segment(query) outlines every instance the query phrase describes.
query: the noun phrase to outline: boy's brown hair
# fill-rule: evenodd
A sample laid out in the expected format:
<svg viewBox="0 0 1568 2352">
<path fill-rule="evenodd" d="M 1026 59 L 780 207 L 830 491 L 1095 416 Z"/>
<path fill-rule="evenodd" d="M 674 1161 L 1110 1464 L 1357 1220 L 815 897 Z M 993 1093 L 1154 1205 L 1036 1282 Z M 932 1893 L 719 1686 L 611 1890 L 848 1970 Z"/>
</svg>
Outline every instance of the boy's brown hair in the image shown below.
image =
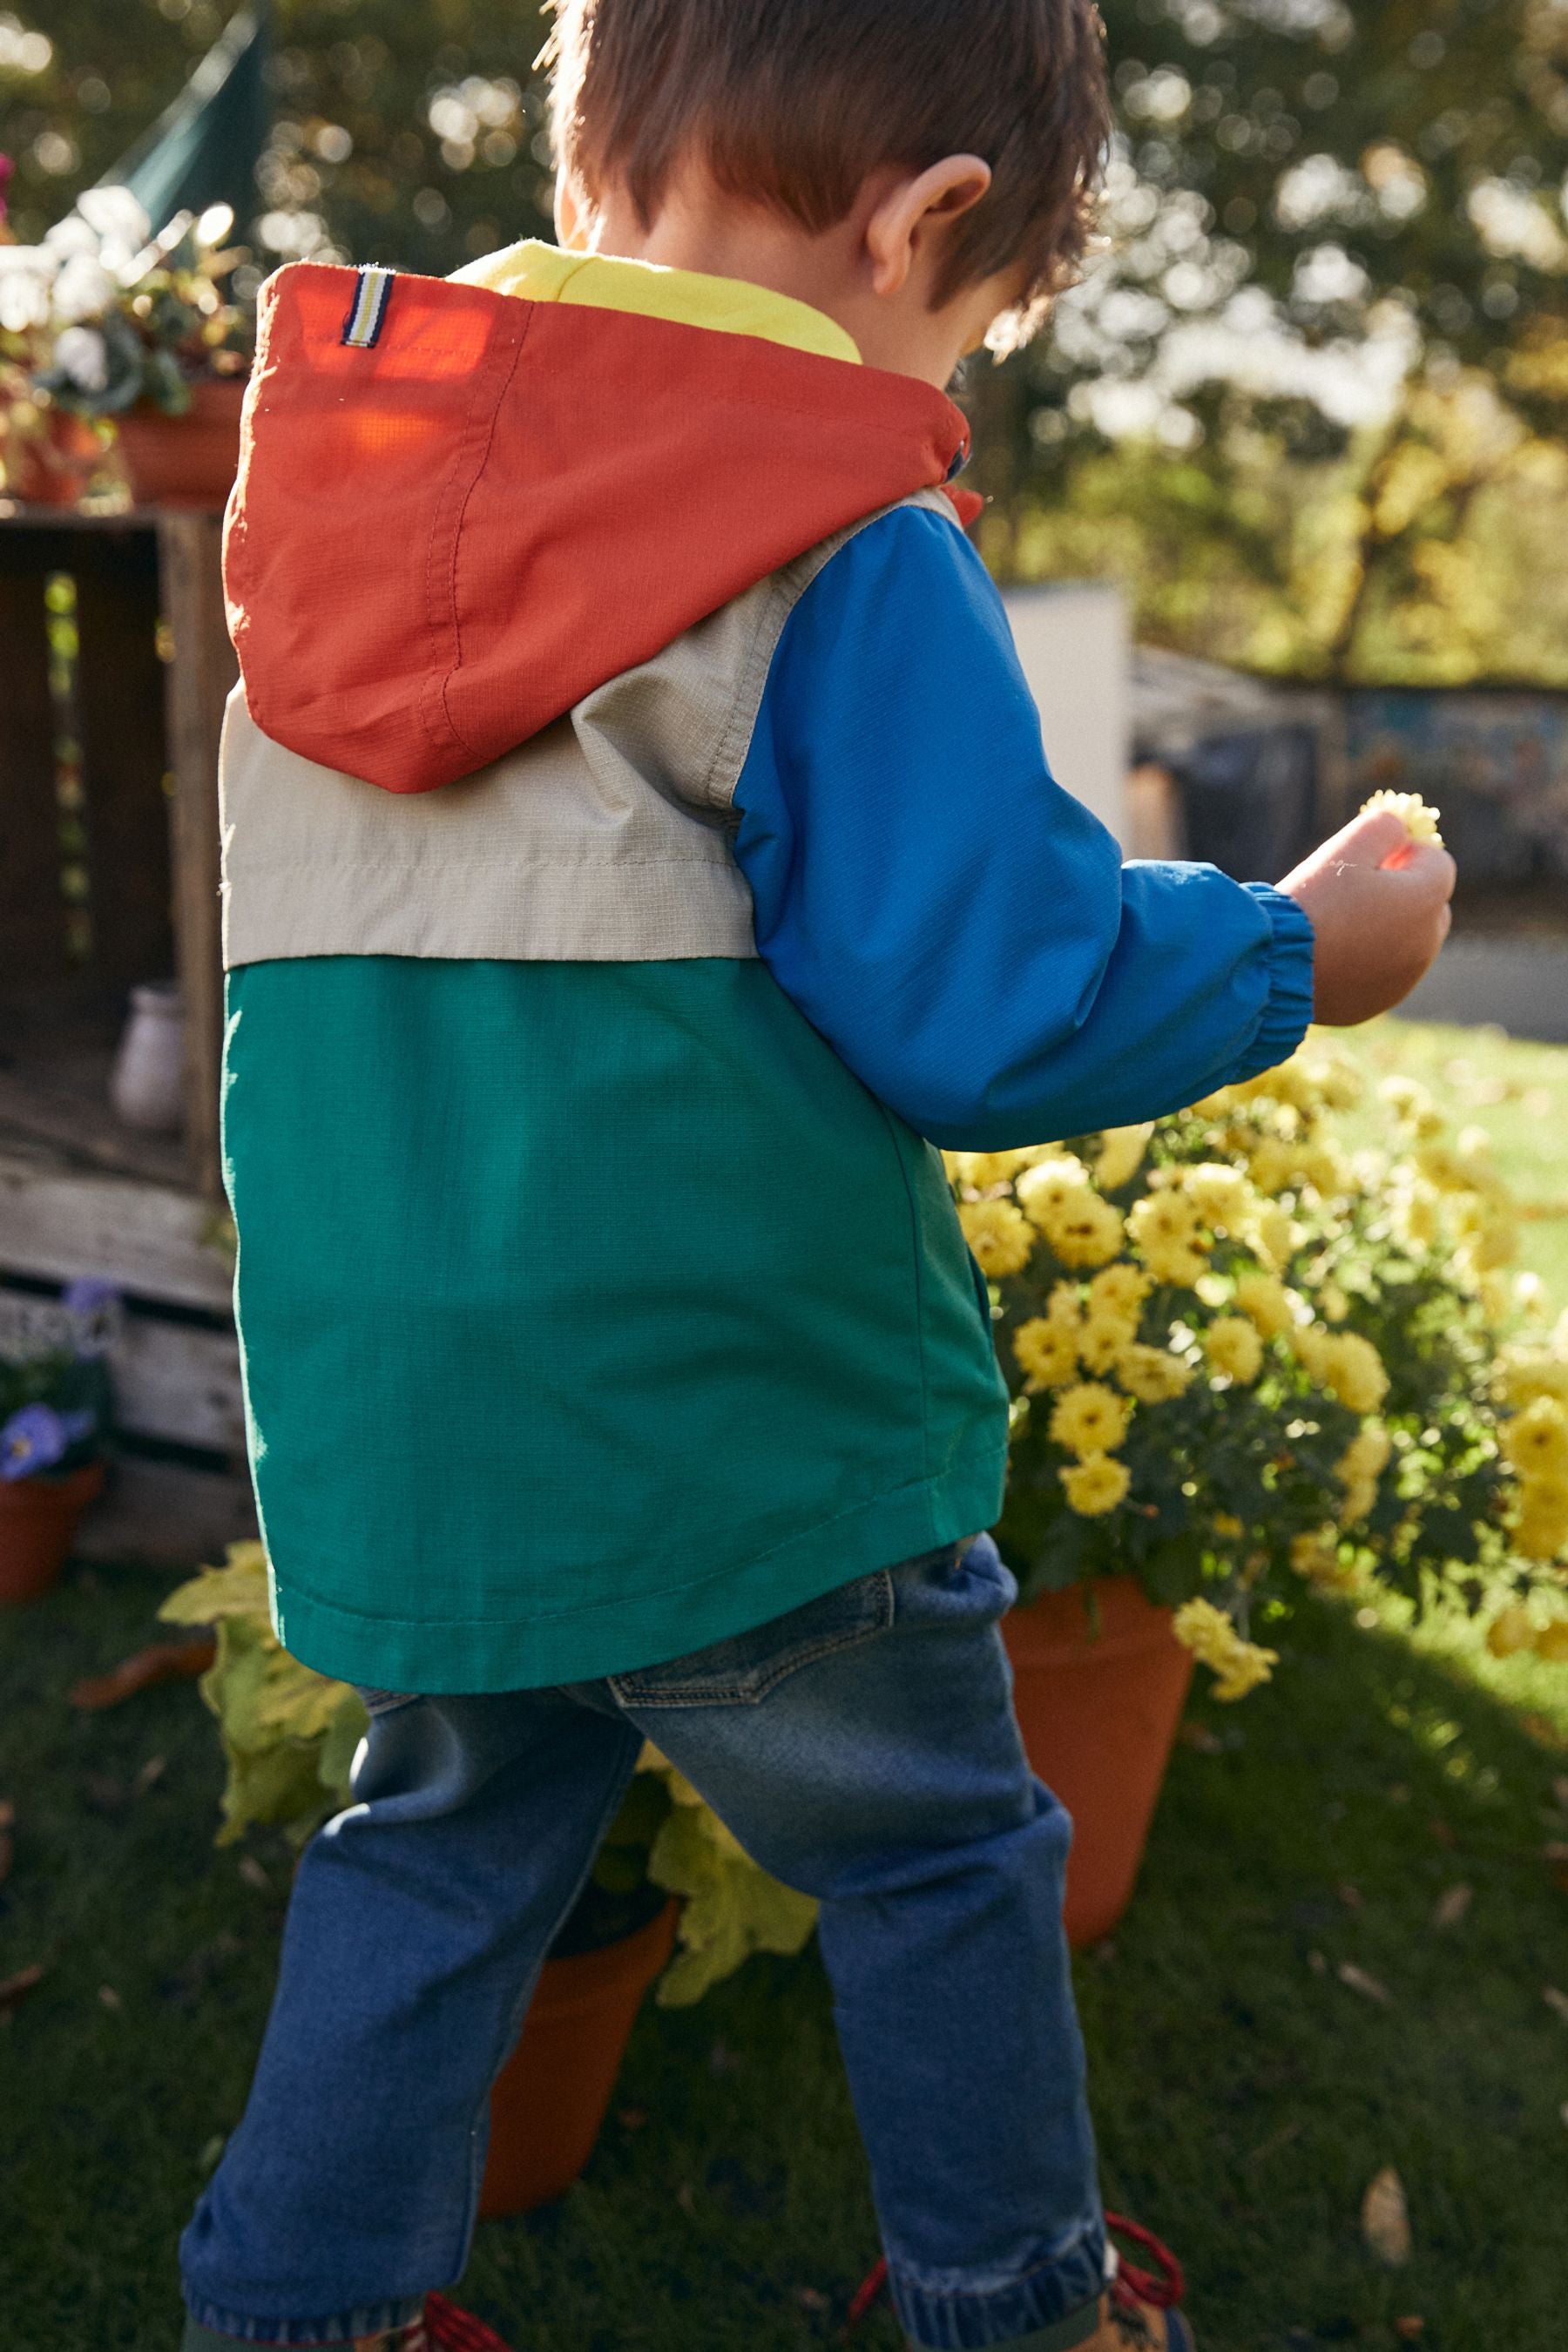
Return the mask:
<svg viewBox="0 0 1568 2352">
<path fill-rule="evenodd" d="M 552 0 L 553 131 L 558 162 L 591 198 L 609 180 L 624 184 L 647 225 L 688 152 L 700 152 L 720 184 L 739 197 L 773 205 L 818 234 L 846 218 L 867 175 L 885 164 L 919 172 L 950 153 L 976 152 L 993 167 L 989 193 L 957 222 L 934 299 L 939 305 L 967 285 L 1016 269 L 1024 284 L 1014 340 L 1023 340 L 1054 294 L 1072 279 L 1087 243 L 1110 126 L 1102 26 L 1093 0 Z"/>
</svg>

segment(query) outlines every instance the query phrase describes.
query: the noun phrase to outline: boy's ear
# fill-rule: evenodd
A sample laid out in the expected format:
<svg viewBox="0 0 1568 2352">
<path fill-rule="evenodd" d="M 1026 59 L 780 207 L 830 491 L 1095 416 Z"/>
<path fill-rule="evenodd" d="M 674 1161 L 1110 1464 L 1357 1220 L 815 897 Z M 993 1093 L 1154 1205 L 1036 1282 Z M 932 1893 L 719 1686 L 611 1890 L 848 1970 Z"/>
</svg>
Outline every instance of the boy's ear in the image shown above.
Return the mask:
<svg viewBox="0 0 1568 2352">
<path fill-rule="evenodd" d="M 867 224 L 864 239 L 873 267 L 872 288 L 879 296 L 894 297 L 903 289 L 917 262 L 927 255 L 935 238 L 985 195 L 992 183 L 992 167 L 976 154 L 957 154 L 946 157 L 910 179 L 900 179 L 878 203 Z"/>
<path fill-rule="evenodd" d="M 585 207 L 579 194 L 565 171 L 560 170 L 556 176 L 553 207 L 554 223 L 558 245 L 565 251 L 584 251 L 587 250 L 589 231 Z"/>
</svg>

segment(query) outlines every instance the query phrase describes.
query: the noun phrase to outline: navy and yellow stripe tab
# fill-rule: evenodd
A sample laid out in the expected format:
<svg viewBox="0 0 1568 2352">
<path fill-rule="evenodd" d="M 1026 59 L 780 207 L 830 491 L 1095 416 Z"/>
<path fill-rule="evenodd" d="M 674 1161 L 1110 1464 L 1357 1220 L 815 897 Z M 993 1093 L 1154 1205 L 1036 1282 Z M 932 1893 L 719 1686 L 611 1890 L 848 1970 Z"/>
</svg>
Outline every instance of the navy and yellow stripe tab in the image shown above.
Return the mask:
<svg viewBox="0 0 1568 2352">
<path fill-rule="evenodd" d="M 395 273 L 388 268 L 370 265 L 358 270 L 355 293 L 342 335 L 343 345 L 367 350 L 376 345 L 385 319 Z"/>
</svg>

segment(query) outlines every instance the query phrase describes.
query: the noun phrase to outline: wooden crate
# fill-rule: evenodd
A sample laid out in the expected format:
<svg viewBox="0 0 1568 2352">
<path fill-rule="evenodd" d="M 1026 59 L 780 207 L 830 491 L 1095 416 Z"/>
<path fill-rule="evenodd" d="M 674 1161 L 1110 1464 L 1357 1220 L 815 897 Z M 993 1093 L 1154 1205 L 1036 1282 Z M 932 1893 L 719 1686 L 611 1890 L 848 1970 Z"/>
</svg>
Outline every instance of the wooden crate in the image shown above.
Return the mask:
<svg viewBox="0 0 1568 2352">
<path fill-rule="evenodd" d="M 216 761 L 223 705 L 237 673 L 224 623 L 219 572 L 220 517 L 170 509 L 107 519 L 0 504 L 0 1284 L 39 1293 L 86 1274 L 112 1279 L 127 1296 L 125 1337 L 113 1360 L 120 1443 L 106 1495 L 84 1526 L 82 1549 L 100 1557 L 191 1558 L 255 1528 L 244 1457 L 243 1408 L 223 1223 L 217 1113 L 222 1020 Z M 181 980 L 186 1010 L 185 1119 L 182 1139 L 151 1138 L 119 1123 L 108 1104 L 108 1073 L 131 986 L 173 974 Z M 72 582 L 79 646 L 68 708 L 62 706 L 58 655 L 51 655 L 47 591 L 58 581 Z M 85 943 L 61 878 L 66 866 L 86 868 L 90 939 Z M 62 806 L 60 787 L 79 771 L 61 752 L 68 735 L 79 751 L 80 808 Z"/>
</svg>

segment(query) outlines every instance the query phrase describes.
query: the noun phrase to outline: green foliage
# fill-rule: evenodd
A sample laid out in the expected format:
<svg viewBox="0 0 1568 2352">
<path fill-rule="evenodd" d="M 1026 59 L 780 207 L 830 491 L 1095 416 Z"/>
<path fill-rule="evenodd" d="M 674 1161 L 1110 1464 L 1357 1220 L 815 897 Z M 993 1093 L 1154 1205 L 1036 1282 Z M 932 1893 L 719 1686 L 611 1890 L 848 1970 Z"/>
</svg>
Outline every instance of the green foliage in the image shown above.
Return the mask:
<svg viewBox="0 0 1568 2352">
<path fill-rule="evenodd" d="M 271 1628 L 267 1566 L 260 1545 L 231 1546 L 226 1567 L 205 1570 L 164 1601 L 159 1615 L 174 1623 L 212 1626 L 217 1639 L 217 1658 L 200 1684 L 203 1698 L 217 1719 L 227 1769 L 218 1843 L 234 1843 L 258 1823 L 279 1827 L 298 1847 L 347 1801 L 352 1759 L 369 1722 L 363 1703 L 352 1686 L 314 1675 L 281 1648 Z"/>
</svg>

